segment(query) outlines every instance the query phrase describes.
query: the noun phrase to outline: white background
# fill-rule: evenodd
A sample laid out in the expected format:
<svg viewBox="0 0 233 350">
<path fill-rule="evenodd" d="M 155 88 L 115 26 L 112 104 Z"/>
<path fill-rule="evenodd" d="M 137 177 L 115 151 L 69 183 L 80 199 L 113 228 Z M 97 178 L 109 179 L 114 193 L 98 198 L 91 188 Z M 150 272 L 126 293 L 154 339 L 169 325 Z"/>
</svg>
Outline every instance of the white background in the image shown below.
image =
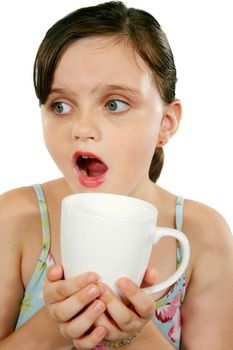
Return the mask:
<svg viewBox="0 0 233 350">
<path fill-rule="evenodd" d="M 127 5 L 144 9 L 152 13 L 159 21 L 167 35 L 174 54 L 178 73 L 177 97 L 183 101 L 183 119 L 178 133 L 165 148 L 166 161 L 165 166 L 158 184 L 173 192 L 205 203 L 217 209 L 233 228 L 232 204 L 233 188 L 232 151 L 233 147 L 232 126 L 233 110 L 232 106 L 233 62 L 233 27 L 231 1 L 198 0 L 194 1 L 180 0 L 132 1 L 126 0 Z M 34 95 L 32 81 L 32 70 L 34 58 L 38 47 L 47 29 L 57 20 L 78 7 L 94 5 L 97 1 L 51 0 L 32 1 L 28 0 L 1 1 L 0 8 L 1 17 L 0 26 L 1 49 L 0 54 L 0 96 L 1 100 L 0 127 L 0 147 L 1 157 L 0 180 L 0 193 L 13 188 L 46 181 L 61 176 L 48 154 L 43 143 L 38 103 Z"/>
</svg>

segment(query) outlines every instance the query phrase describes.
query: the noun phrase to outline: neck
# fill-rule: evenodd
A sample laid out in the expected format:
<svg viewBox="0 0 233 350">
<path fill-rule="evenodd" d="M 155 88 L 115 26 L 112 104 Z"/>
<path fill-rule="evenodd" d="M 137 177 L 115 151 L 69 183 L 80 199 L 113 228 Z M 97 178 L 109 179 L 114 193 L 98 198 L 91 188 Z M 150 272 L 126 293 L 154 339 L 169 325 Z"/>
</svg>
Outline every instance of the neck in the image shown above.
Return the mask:
<svg viewBox="0 0 233 350">
<path fill-rule="evenodd" d="M 130 192 L 129 196 L 134 197 L 139 199 L 144 200 L 151 203 L 155 205 L 159 200 L 159 187 L 149 179 L 146 181 L 144 181 L 140 184 L 134 189 Z"/>
</svg>

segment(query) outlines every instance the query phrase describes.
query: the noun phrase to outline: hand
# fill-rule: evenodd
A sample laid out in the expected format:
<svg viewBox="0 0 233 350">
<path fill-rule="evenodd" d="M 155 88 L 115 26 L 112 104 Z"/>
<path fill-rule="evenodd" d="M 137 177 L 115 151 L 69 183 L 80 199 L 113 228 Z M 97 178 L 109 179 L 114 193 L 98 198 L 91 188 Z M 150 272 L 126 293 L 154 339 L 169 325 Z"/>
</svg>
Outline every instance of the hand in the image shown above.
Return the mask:
<svg viewBox="0 0 233 350">
<path fill-rule="evenodd" d="M 107 313 L 101 314 L 96 321 L 94 325 L 103 326 L 107 331 L 106 339 L 113 341 L 123 339 L 136 334 L 136 333 L 141 331 L 146 324 L 151 320 L 154 312 L 154 301 L 152 297 L 147 295 L 134 283 L 130 280 L 126 278 L 123 278 L 118 281 L 117 285 L 122 294 L 122 298 L 115 295 L 107 285 L 100 283 L 98 285 L 101 290 L 101 296 L 98 298 L 105 303 L 107 308 Z M 147 269 L 143 280 L 142 287 L 146 287 L 155 283 L 158 276 L 158 272 L 152 269 Z"/>
<path fill-rule="evenodd" d="M 74 346 L 81 350 L 82 349 L 92 349 L 98 344 L 99 344 L 106 335 L 106 331 L 104 327 L 100 325 L 94 325 L 98 317 L 103 314 L 106 308 L 105 303 L 97 298 L 100 297 L 101 291 L 97 286 L 98 276 L 94 273 L 86 273 L 75 278 L 63 280 L 63 268 L 59 265 L 53 265 L 48 269 L 46 282 L 44 288 L 44 294 L 45 304 L 49 313 L 54 321 L 57 325 L 62 335 L 72 341 Z"/>
<path fill-rule="evenodd" d="M 146 271 L 142 282 L 141 287 L 142 288 L 148 287 L 154 285 L 158 279 L 159 273 L 158 271 L 153 268 L 148 267 Z"/>
</svg>

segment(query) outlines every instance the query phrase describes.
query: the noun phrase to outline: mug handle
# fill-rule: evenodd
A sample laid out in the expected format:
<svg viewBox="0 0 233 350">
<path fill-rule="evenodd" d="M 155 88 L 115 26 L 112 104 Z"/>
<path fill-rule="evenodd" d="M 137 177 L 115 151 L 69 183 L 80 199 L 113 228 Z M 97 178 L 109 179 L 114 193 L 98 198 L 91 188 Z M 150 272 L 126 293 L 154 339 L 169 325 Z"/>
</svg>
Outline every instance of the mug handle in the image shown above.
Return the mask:
<svg viewBox="0 0 233 350">
<path fill-rule="evenodd" d="M 181 276 L 185 271 L 188 265 L 189 260 L 190 256 L 190 247 L 189 242 L 186 236 L 181 231 L 174 229 L 170 228 L 158 227 L 154 229 L 154 236 L 155 238 L 153 243 L 154 245 L 163 237 L 173 237 L 178 240 L 181 245 L 181 246 L 183 253 L 183 258 L 181 263 L 177 270 L 173 274 L 163 281 L 159 283 L 149 287 L 143 288 L 143 291 L 147 294 L 151 294 L 159 292 L 167 288 L 175 283 Z"/>
</svg>

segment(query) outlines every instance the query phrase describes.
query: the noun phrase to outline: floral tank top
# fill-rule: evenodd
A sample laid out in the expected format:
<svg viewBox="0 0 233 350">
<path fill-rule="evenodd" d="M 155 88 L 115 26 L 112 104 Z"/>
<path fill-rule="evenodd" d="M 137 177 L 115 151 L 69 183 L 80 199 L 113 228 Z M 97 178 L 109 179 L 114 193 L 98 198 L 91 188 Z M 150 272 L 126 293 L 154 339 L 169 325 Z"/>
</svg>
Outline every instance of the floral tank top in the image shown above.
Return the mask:
<svg viewBox="0 0 233 350">
<path fill-rule="evenodd" d="M 42 188 L 38 183 L 32 187 L 34 187 L 38 199 L 42 224 L 43 243 L 41 252 L 37 262 L 37 264 L 30 281 L 26 289 L 22 300 L 18 317 L 15 328 L 18 328 L 34 315 L 38 311 L 44 306 L 43 292 L 42 291 L 47 268 L 55 262 L 50 252 L 50 228 L 48 211 L 46 201 Z M 155 310 L 152 320 L 156 326 L 176 349 L 180 349 L 181 343 L 181 328 L 182 324 L 181 313 L 181 306 L 184 300 L 185 292 L 185 274 L 183 274 L 168 293 L 161 299 L 155 302 Z M 177 197 L 176 204 L 176 228 L 180 230 L 182 229 L 183 217 L 183 207 L 184 199 L 181 197 Z M 179 265 L 182 259 L 182 252 L 181 247 L 177 244 L 177 264 Z M 98 345 L 94 350 L 108 350 L 104 345 Z"/>
</svg>

